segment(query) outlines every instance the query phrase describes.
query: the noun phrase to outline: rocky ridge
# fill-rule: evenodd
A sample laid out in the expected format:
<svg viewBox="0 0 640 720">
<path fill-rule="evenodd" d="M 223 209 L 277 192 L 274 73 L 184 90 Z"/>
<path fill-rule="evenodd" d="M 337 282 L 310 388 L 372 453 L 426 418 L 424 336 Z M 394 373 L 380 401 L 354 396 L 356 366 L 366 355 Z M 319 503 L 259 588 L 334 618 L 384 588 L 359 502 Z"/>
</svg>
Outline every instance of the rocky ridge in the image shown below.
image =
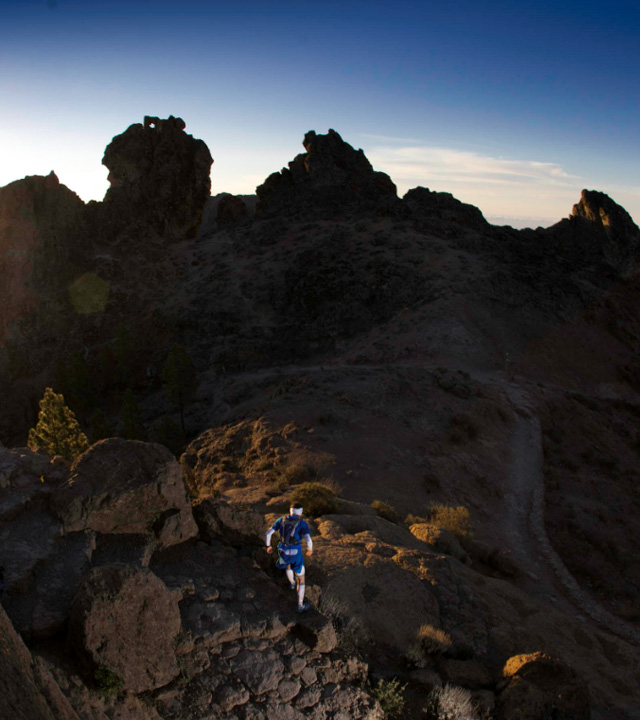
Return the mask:
<svg viewBox="0 0 640 720">
<path fill-rule="evenodd" d="M 474 207 L 421 187 L 398 199 L 391 182 L 335 133 L 305 136 L 305 152 L 260 187 L 255 216 L 247 200 L 223 196 L 201 236 L 188 239 L 206 202 L 172 194 L 172 177 L 204 178 L 205 153 L 176 120 L 149 119 L 112 146 L 112 199 L 80 212 L 89 226 L 118 205 L 123 224 L 100 223 L 77 272 L 94 275 L 110 289 L 102 304 L 83 314 L 63 303 L 45 312 L 37 277 L 27 268 L 17 281 L 36 290 L 35 312 L 24 310 L 19 342 L 4 346 L 13 366 L 3 375 L 4 427 L 25 428 L 34 422 L 25 387 L 38 399 L 57 359 L 67 362 L 73 349 L 110 403 L 124 390 L 103 374 L 108 351 L 123 348 L 115 327 L 125 321 L 135 330 L 136 355 L 125 375 L 141 397 L 146 423 L 171 413 L 154 372 L 175 339 L 187 347 L 199 370 L 200 390 L 185 414 L 193 441 L 178 467 L 160 446 L 107 440 L 92 447 L 73 469 L 24 450 L 2 452 L 1 535 L 16 557 L 6 562 L 9 589 L 2 604 L 32 649 L 31 660 L 6 624 L 5 635 L 30 696 L 37 683 L 59 717 L 203 717 L 225 711 L 240 718 L 327 717 L 345 703 L 355 718 L 380 711 L 357 686 L 364 677 L 363 656 L 373 677 L 395 675 L 409 682 L 410 716 L 418 717 L 428 692 L 445 681 L 468 688 L 484 713 L 498 717 L 537 717 L 545 710 L 577 717 L 605 717 L 635 717 L 638 569 L 624 560 L 637 534 L 633 502 L 638 455 L 633 427 L 637 413 L 638 285 L 635 271 L 640 233 L 626 212 L 603 193 L 585 190 L 570 219 L 537 231 L 492 227 Z M 290 490 L 305 478 L 341 484 L 343 497 L 338 513 L 317 519 L 318 549 L 310 569 L 311 599 L 321 611 L 302 623 L 282 610 L 287 601 L 259 548 L 263 528 L 286 506 Z M 378 517 L 368 503 L 382 499 L 399 515 L 427 514 L 430 503 L 465 504 L 471 511 L 476 538 L 463 544 L 422 519 L 407 526 Z M 514 482 L 528 479 L 512 462 L 523 427 L 539 423 L 540 482 L 536 492 L 536 534 L 526 529 L 530 487 L 514 492 Z M 450 634 L 452 649 L 424 655 L 411 648 L 422 623 Z M 103 634 L 115 617 L 123 628 L 136 627 L 156 651 L 114 653 L 129 635 Z M 156 632 L 146 607 L 156 601 L 171 620 L 166 633 Z M 160 225 L 143 219 L 155 208 L 156 192 L 170 210 Z M 580 587 L 569 594 L 554 580 L 553 563 Z M 60 652 L 60 640 L 72 636 L 73 656 Z M 317 672 L 307 686 L 299 661 L 291 656 Z M 112 697 L 96 692 L 96 671 Z M 585 612 L 583 599 L 607 612 Z M 198 179 L 187 196 L 203 197 Z M 194 498 L 186 501 L 181 472 Z"/>
</svg>

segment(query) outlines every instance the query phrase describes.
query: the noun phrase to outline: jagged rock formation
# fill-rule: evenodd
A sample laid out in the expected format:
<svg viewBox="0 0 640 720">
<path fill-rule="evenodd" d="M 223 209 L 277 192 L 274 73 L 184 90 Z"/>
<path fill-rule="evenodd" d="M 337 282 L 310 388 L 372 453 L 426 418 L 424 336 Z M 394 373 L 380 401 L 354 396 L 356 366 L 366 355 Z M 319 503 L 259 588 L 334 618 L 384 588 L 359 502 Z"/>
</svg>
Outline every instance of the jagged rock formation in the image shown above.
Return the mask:
<svg viewBox="0 0 640 720">
<path fill-rule="evenodd" d="M 326 135 L 319 135 L 310 130 L 305 136 L 303 143 L 306 152 L 297 156 L 281 173 L 273 173 L 256 190 L 258 201 L 255 214 L 265 216 L 283 212 L 287 214 L 298 213 L 308 216 L 320 213 L 335 216 L 348 211 L 362 211 L 388 208 L 396 197 L 396 187 L 387 174 L 374 171 L 362 150 L 355 151 L 335 130 L 330 129 Z"/>
<path fill-rule="evenodd" d="M 210 168 L 213 161 L 205 143 L 184 132 L 185 124 L 182 119 L 171 116 L 166 120 L 146 116 L 143 124 L 133 124 L 123 133 L 115 137 L 105 150 L 103 163 L 109 170 L 110 187 L 104 199 L 104 208 L 112 225 L 120 229 L 141 224 L 152 228 L 162 237 L 170 241 L 195 237 L 200 226 L 204 206 L 210 194 Z"/>
<path fill-rule="evenodd" d="M 403 197 L 403 204 L 409 208 L 414 216 L 423 220 L 427 220 L 438 229 L 443 230 L 446 226 L 457 225 L 467 226 L 480 231 L 488 230 L 488 224 L 479 209 L 472 205 L 460 202 L 449 193 L 432 191 L 422 187 L 417 187 L 408 191 Z"/>
<path fill-rule="evenodd" d="M 19 324 L 28 313 L 33 311 L 40 299 L 52 300 L 51 296 L 65 285 L 73 271 L 74 264 L 81 261 L 79 239 L 81 234 L 84 203 L 76 194 L 60 183 L 55 173 L 51 172 L 47 177 L 33 176 L 12 183 L 0 189 L 0 298 L 0 348 L 5 344 L 10 326 L 14 327 L 14 336 L 19 336 Z"/>
<path fill-rule="evenodd" d="M 604 263 L 617 273 L 627 276 L 636 266 L 640 250 L 640 231 L 624 208 L 620 206 L 604 193 L 586 189 L 582 191 L 580 202 L 574 205 L 568 220 L 564 220 L 546 231 L 560 246 L 560 251 L 565 252 L 572 261 L 578 263 Z"/>
</svg>

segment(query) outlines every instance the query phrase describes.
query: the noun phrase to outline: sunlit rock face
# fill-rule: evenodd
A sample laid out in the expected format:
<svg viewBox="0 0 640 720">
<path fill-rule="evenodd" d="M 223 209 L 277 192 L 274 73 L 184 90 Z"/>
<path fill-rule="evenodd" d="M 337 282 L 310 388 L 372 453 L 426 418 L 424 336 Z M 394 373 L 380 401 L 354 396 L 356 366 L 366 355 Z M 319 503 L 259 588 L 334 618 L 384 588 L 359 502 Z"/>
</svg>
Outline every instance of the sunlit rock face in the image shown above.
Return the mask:
<svg viewBox="0 0 640 720">
<path fill-rule="evenodd" d="M 625 209 L 603 192 L 584 189 L 579 202 L 573 206 L 572 212 L 568 219 L 563 220 L 548 230 L 559 242 L 562 250 L 574 254 L 580 261 L 603 262 L 616 272 L 626 275 L 635 269 L 640 255 L 640 230 Z"/>
<path fill-rule="evenodd" d="M 107 147 L 102 162 L 109 170 L 110 187 L 105 196 L 105 210 L 111 212 L 114 229 L 133 225 L 149 226 L 166 239 L 178 240 L 195 236 L 200 226 L 204 206 L 210 194 L 210 169 L 213 161 L 208 148 L 202 140 L 195 139 L 184 131 L 185 124 L 182 119 L 171 116 L 165 120 L 146 116 L 143 124 L 133 124 L 123 133 L 115 137 Z"/>
<path fill-rule="evenodd" d="M 0 189 L 0 346 L 4 343 L 9 327 L 13 324 L 17 326 L 22 318 L 35 307 L 40 291 L 49 288 L 68 274 L 69 266 L 77 249 L 81 216 L 84 204 L 76 194 L 60 183 L 56 175 L 52 172 L 47 176 L 31 176 L 14 182 Z"/>
<path fill-rule="evenodd" d="M 385 173 L 374 171 L 362 150 L 356 150 L 343 140 L 336 131 L 330 130 L 326 135 L 319 135 L 310 130 L 305 136 L 303 143 L 306 152 L 298 155 L 282 172 L 272 174 L 257 188 L 258 202 L 256 208 L 256 215 L 270 215 L 280 213 L 327 214 L 383 208 L 397 200 L 395 185 Z"/>
</svg>

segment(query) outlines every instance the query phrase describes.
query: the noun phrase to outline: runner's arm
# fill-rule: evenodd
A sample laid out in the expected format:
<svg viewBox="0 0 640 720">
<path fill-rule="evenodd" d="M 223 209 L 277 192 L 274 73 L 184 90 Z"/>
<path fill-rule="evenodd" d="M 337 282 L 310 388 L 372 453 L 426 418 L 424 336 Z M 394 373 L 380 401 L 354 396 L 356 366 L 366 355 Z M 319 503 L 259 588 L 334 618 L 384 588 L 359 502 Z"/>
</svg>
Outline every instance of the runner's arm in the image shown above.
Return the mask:
<svg viewBox="0 0 640 720">
<path fill-rule="evenodd" d="M 275 533 L 275 529 L 272 527 L 267 531 L 265 539 L 266 547 L 270 547 L 271 543 L 271 539 L 274 533 Z"/>
<path fill-rule="evenodd" d="M 308 532 L 304 537 L 307 547 L 307 552 L 310 553 L 313 551 L 313 542 L 310 534 Z"/>
</svg>

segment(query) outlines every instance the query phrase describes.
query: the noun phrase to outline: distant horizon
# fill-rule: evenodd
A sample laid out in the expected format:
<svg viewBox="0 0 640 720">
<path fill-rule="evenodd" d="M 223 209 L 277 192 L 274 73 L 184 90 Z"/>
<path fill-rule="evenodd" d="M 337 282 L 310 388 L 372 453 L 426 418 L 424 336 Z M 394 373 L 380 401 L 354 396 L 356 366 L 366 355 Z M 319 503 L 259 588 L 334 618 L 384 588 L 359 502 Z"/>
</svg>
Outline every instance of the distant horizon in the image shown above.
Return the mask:
<svg viewBox="0 0 640 720">
<path fill-rule="evenodd" d="M 168 0 L 112 0 L 107 4 L 73 0 L 4 0 L 0 5 L 0 96 L 4 101 L 0 122 L 0 187 L 28 175 L 56 172 L 61 181 L 85 200 L 101 200 L 109 184 L 100 160 L 108 142 L 145 116 L 182 116 L 190 134 L 205 141 L 213 155 L 212 193 L 254 194 L 256 186 L 299 154 L 305 132 L 335 129 L 353 148 L 361 148 L 376 170 L 388 173 L 402 194 L 418 184 L 478 206 L 488 220 L 510 218 L 513 226 L 550 225 L 569 215 L 583 188 L 603 191 L 640 223 L 640 184 L 636 152 L 640 144 L 640 5 L 628 0 L 612 0 L 605 13 L 593 0 L 494 2 L 486 6 L 470 0 L 395 0 L 310 1 L 276 0 L 268 5 L 252 0 L 232 7 L 217 0 L 183 0 L 179 6 Z"/>
</svg>

